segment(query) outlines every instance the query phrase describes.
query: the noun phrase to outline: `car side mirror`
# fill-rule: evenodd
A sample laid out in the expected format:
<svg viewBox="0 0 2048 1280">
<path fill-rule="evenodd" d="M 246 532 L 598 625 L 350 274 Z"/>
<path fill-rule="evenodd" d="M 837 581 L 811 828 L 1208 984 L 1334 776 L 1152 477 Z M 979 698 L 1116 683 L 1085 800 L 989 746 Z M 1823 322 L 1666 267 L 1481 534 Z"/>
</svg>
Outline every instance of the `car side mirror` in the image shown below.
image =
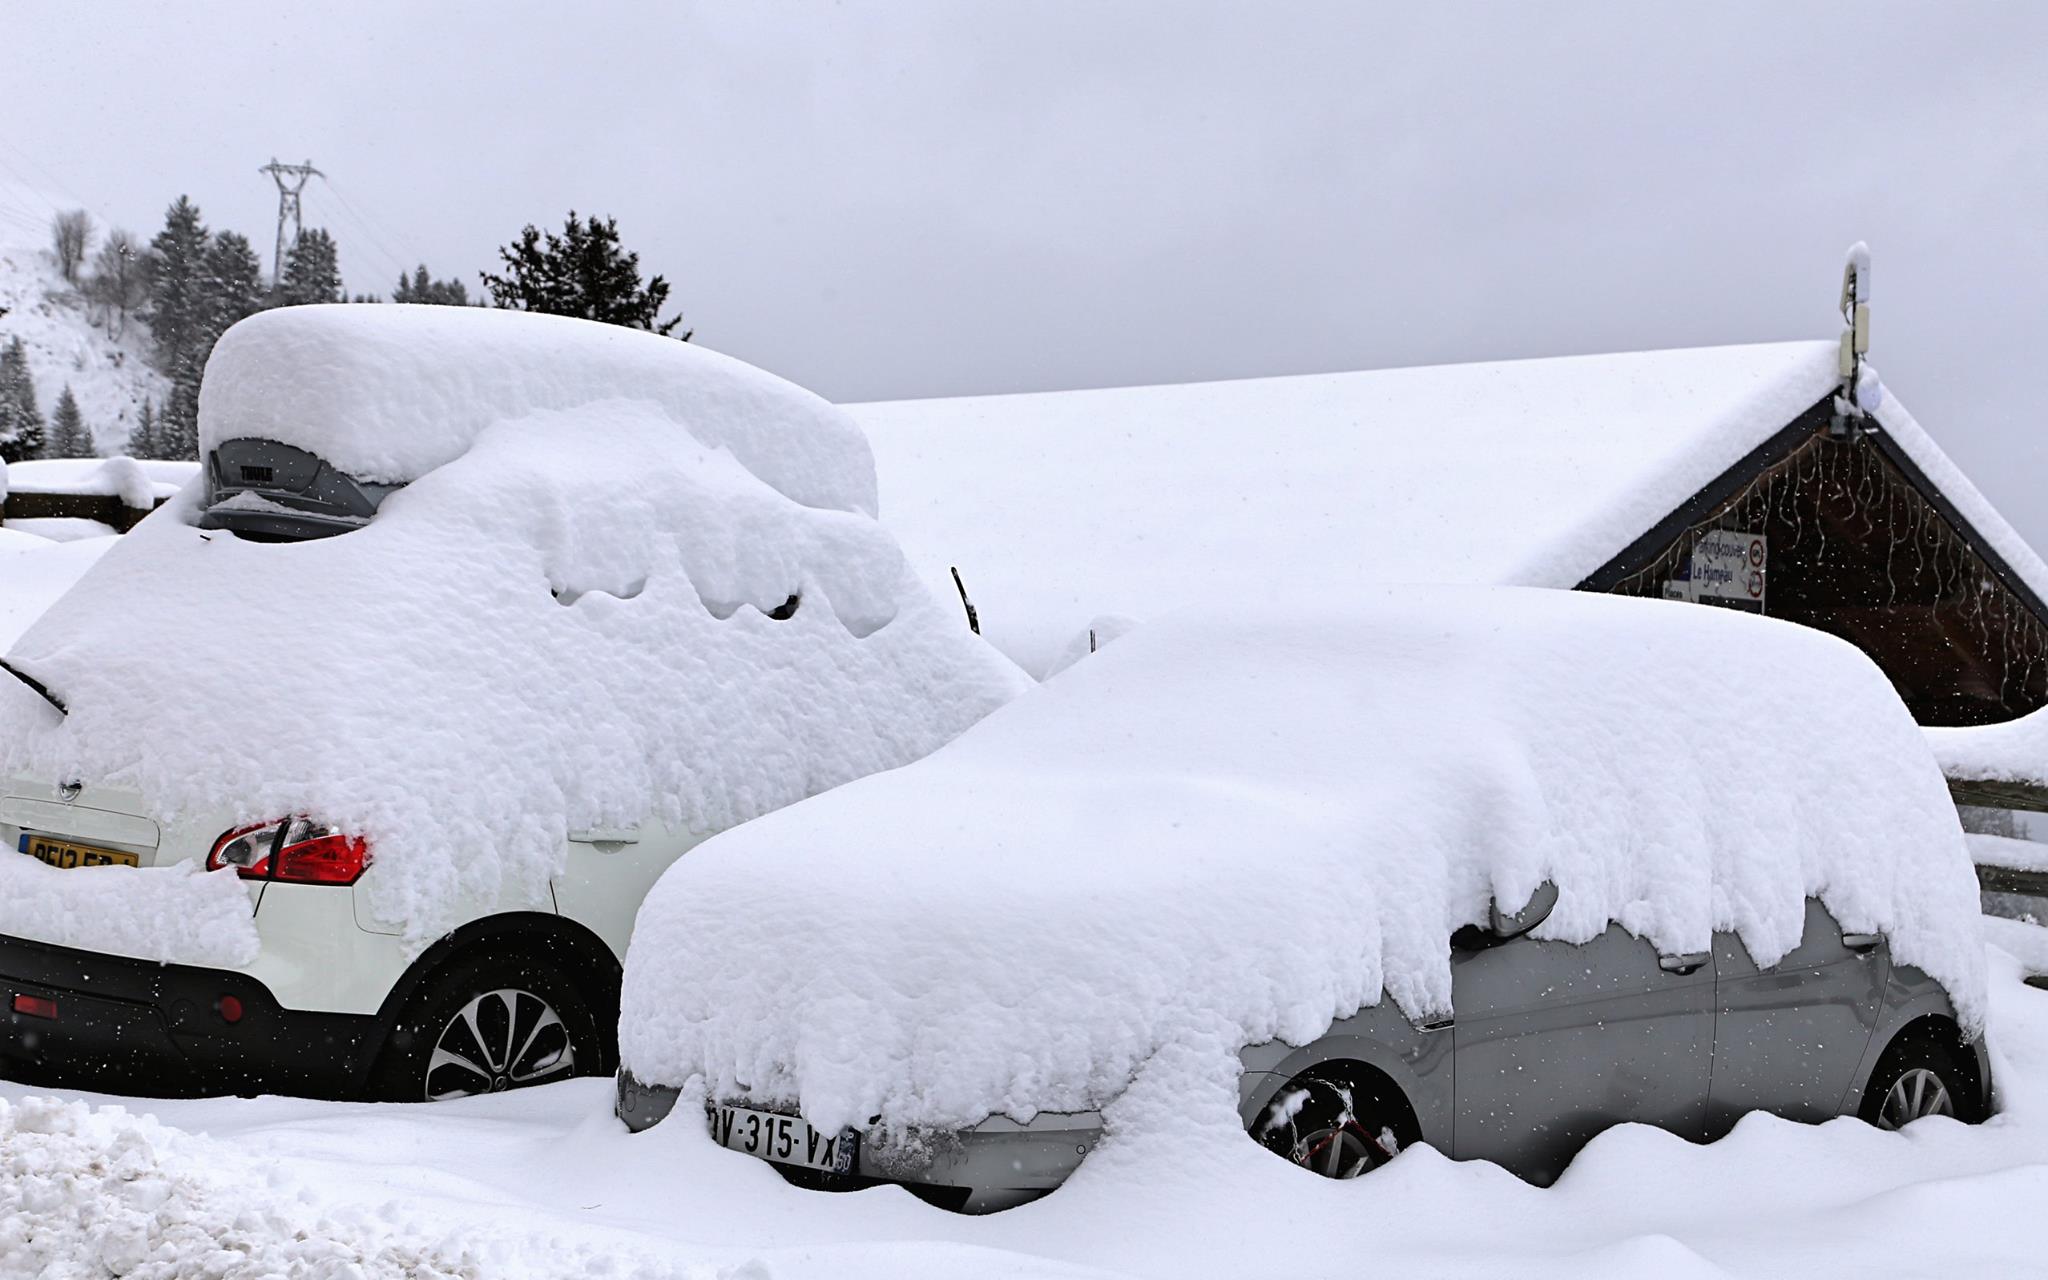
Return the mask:
<svg viewBox="0 0 2048 1280">
<path fill-rule="evenodd" d="M 1496 899 L 1490 913 L 1490 929 L 1497 938 L 1506 939 L 1521 936 L 1541 924 L 1550 914 L 1557 902 L 1558 890 L 1554 882 L 1546 880 L 1537 887 L 1528 900 L 1518 911 L 1504 912 Z"/>
</svg>

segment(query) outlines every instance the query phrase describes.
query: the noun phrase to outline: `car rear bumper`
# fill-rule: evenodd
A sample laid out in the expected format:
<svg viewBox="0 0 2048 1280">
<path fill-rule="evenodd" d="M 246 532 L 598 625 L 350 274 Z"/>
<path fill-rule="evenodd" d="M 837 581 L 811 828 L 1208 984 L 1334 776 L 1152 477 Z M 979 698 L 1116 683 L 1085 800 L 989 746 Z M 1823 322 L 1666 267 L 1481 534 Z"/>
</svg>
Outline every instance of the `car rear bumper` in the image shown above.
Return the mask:
<svg viewBox="0 0 2048 1280">
<path fill-rule="evenodd" d="M 965 1130 L 900 1138 L 874 1131 L 862 1135 L 852 1175 L 833 1174 L 777 1165 L 793 1182 L 825 1190 L 847 1190 L 887 1183 L 905 1186 L 927 1201 L 964 1213 L 987 1213 L 1013 1207 L 1048 1194 L 1062 1184 L 1100 1140 L 1103 1126 L 1098 1112 L 1042 1113 L 1026 1124 L 997 1116 Z M 623 1070 L 618 1075 L 616 1114 L 633 1131 L 645 1130 L 670 1115 L 679 1097 L 676 1088 L 642 1083 Z"/>
<path fill-rule="evenodd" d="M 346 1097 L 358 1093 L 376 1040 L 374 1016 L 293 1011 L 280 1006 L 267 986 L 243 973 L 111 956 L 0 935 L 0 1078 L 41 1085 L 89 1088 L 143 1096 L 202 1096 L 276 1091 L 320 1097 Z M 17 1009 L 17 995 L 56 1006 L 54 1019 Z M 224 996 L 240 1003 L 240 1018 L 232 1023 L 221 1013 Z"/>
</svg>

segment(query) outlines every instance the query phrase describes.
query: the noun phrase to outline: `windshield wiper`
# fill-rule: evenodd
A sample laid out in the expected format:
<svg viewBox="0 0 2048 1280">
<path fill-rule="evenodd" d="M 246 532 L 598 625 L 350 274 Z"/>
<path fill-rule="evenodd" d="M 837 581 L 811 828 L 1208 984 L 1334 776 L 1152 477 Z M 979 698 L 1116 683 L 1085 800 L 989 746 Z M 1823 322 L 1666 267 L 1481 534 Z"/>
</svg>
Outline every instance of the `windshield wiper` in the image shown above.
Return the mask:
<svg viewBox="0 0 2048 1280">
<path fill-rule="evenodd" d="M 0 669 L 13 676 L 57 710 L 62 715 L 68 715 L 68 707 L 58 698 L 41 682 L 19 670 L 6 660 L 0 658 Z"/>
</svg>

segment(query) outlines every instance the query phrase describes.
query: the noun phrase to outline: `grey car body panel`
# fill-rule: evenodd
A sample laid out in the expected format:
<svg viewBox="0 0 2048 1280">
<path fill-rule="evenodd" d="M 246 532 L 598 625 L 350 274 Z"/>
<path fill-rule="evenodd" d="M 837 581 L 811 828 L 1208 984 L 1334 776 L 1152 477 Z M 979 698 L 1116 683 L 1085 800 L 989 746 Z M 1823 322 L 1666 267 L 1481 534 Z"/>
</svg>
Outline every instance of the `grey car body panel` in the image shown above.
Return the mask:
<svg viewBox="0 0 2048 1280">
<path fill-rule="evenodd" d="M 1704 1135 L 1714 1036 L 1714 967 L 1709 957 L 1688 957 L 1689 972 L 1666 971 L 1654 946 L 1615 924 L 1587 943 L 1573 944 L 1522 937 L 1452 955 L 1452 978 L 1457 1082 L 1452 1152 L 1458 1157 L 1492 1159 L 1533 1180 L 1547 1182 L 1596 1134 L 1618 1123 L 1642 1120 L 1695 1140 Z"/>
<path fill-rule="evenodd" d="M 1752 1109 L 1810 1122 L 1855 1113 L 1882 1054 L 1903 1034 L 1932 1018 L 1956 1041 L 1956 1014 L 1944 988 L 1915 967 L 1892 963 L 1882 938 L 1851 947 L 1824 906 L 1809 899 L 1801 944 L 1774 966 L 1759 970 L 1734 934 L 1717 934 L 1710 954 L 1660 958 L 1651 945 L 1614 925 L 1590 944 L 1572 944 L 1519 937 L 1452 949 L 1452 987 L 1457 1018 L 1416 1025 L 1389 1002 L 1361 1009 L 1304 1046 L 1274 1040 L 1240 1050 L 1239 1118 L 1252 1133 L 1284 1089 L 1302 1073 L 1334 1064 L 1361 1064 L 1389 1077 L 1410 1103 L 1423 1141 L 1459 1159 L 1487 1158 L 1534 1182 L 1549 1183 L 1591 1136 L 1618 1123 L 1653 1123 L 1696 1141 L 1720 1135 Z M 1056 1188 L 1101 1138 L 1102 1119 L 1094 1112 L 1041 1116 L 1026 1125 L 999 1116 L 960 1133 L 893 1147 L 864 1137 L 857 1167 L 863 1181 L 884 1179 L 971 1190 L 963 1208 L 982 1213 L 1021 1203 Z M 654 1124 L 673 1107 L 677 1091 L 620 1074 L 618 1115 L 635 1130 Z M 1981 1039 L 1958 1048 L 1979 1089 L 1977 1114 L 1989 1113 L 1990 1064 Z"/>
<path fill-rule="evenodd" d="M 1916 967 L 1893 962 L 1889 963 L 1880 1018 L 1839 1105 L 1839 1114 L 1854 1114 L 1884 1053 L 1909 1029 L 1931 1019 L 1953 1029 L 1956 1023 L 1955 1011 L 1944 987 Z M 1984 1040 L 1980 1037 L 1958 1047 L 1966 1059 L 1962 1065 L 1973 1071 L 1978 1088 L 1977 1109 L 1979 1115 L 1990 1115 L 1995 1085 Z"/>
<path fill-rule="evenodd" d="M 1024 1124 L 999 1115 L 964 1131 L 936 1135 L 920 1134 L 907 1141 L 890 1142 L 885 1134 L 866 1133 L 856 1151 L 855 1172 L 859 1177 L 972 1190 L 962 1209 L 967 1212 L 994 1212 L 1036 1199 L 1059 1187 L 1100 1140 L 1104 1125 L 1098 1112 L 1074 1113 L 1042 1113 Z"/>
<path fill-rule="evenodd" d="M 1818 900 L 1808 900 L 1801 943 L 1771 968 L 1760 970 L 1736 935 L 1716 934 L 1717 1016 L 1707 1136 L 1721 1137 L 1748 1111 L 1767 1110 L 1789 1119 L 1815 1122 L 1839 1115 L 1884 1011 L 1890 964 L 1887 946 L 1880 940 L 1854 950 L 1844 944 L 1840 926 Z"/>
<path fill-rule="evenodd" d="M 969 1212 L 993 1212 L 1038 1198 L 1061 1185 L 1100 1140 L 1104 1124 L 1098 1112 L 1042 1113 L 1025 1123 L 997 1115 L 965 1131 L 902 1136 L 870 1131 L 860 1137 L 849 1187 L 874 1180 L 972 1189 L 962 1208 Z M 644 1083 L 623 1070 L 619 1073 L 614 1114 L 634 1133 L 651 1127 L 671 1115 L 681 1094 L 675 1087 Z"/>
<path fill-rule="evenodd" d="M 1329 1032 L 1303 1047 L 1276 1040 L 1241 1050 L 1240 1114 L 1249 1132 L 1254 1130 L 1283 1089 L 1298 1075 L 1324 1063 L 1356 1062 L 1384 1073 L 1401 1091 L 1414 1112 L 1423 1141 L 1442 1150 L 1450 1150 L 1454 1112 L 1453 1041 L 1448 1020 L 1433 1030 L 1416 1025 L 1389 1002 L 1367 1007 L 1333 1024 Z"/>
</svg>

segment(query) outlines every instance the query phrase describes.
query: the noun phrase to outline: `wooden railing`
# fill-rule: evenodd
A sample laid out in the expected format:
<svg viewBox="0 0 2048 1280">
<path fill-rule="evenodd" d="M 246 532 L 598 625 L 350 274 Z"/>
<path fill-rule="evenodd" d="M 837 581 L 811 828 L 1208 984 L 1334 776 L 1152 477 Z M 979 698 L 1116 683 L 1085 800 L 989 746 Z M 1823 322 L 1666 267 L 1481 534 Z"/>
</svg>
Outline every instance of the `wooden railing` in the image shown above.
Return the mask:
<svg viewBox="0 0 2048 1280">
<path fill-rule="evenodd" d="M 0 527 L 18 519 L 73 518 L 97 521 L 124 534 L 164 500 L 160 499 L 148 509 L 128 506 L 119 495 L 28 491 L 9 492 L 0 508 Z"/>
</svg>

